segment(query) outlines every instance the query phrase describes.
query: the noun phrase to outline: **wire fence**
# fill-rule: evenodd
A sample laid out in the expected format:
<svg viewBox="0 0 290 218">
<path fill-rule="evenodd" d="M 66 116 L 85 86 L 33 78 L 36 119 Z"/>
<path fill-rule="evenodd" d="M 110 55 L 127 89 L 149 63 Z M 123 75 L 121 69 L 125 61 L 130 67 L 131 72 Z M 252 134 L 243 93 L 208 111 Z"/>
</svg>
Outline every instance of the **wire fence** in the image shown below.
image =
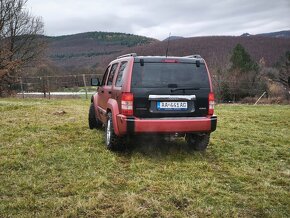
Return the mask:
<svg viewBox="0 0 290 218">
<path fill-rule="evenodd" d="M 77 75 L 50 76 L 30 77 L 19 77 L 16 81 L 10 88 L 20 96 L 23 98 L 28 97 L 35 97 L 33 96 L 39 97 L 41 96 L 45 98 L 50 98 L 54 96 L 74 96 L 85 95 L 87 99 L 89 94 L 96 91 L 96 87 L 91 87 L 91 79 L 100 78 L 102 75 L 92 74 L 79 74 Z"/>
<path fill-rule="evenodd" d="M 73 96 L 75 97 L 84 96 L 88 99 L 88 95 L 92 94 L 96 91 L 96 87 L 91 87 L 91 79 L 99 78 L 99 79 L 103 76 L 99 74 L 77 74 L 75 75 L 46 76 L 25 77 L 21 77 L 17 78 L 15 83 L 10 87 L 11 91 L 12 91 L 22 98 L 29 97 L 41 97 L 45 98 L 58 97 L 69 97 Z M 220 99 L 225 93 L 225 89 L 222 84 L 227 84 L 226 90 L 229 94 L 234 95 L 238 92 L 250 92 L 260 96 L 264 92 L 266 91 L 259 82 L 254 83 L 242 82 L 241 81 L 219 80 L 213 79 L 213 85 L 214 89 L 217 99 Z M 251 90 L 248 88 L 251 87 Z"/>
</svg>

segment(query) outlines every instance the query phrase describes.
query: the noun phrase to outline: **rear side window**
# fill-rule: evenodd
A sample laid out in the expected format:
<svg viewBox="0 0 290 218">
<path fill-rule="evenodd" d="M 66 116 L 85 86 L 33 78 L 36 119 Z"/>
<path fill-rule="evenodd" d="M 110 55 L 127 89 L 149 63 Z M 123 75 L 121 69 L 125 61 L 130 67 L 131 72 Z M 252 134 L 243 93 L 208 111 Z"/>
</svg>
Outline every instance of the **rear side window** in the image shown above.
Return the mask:
<svg viewBox="0 0 290 218">
<path fill-rule="evenodd" d="M 112 65 L 109 75 L 107 83 L 108 86 L 112 85 L 114 76 L 118 65 L 118 63 L 116 63 Z"/>
<path fill-rule="evenodd" d="M 173 86 L 179 88 L 209 88 L 209 80 L 207 71 L 205 65 L 201 63 L 198 68 L 195 63 L 147 63 L 145 62 L 144 66 L 141 66 L 140 63 L 134 63 L 132 81 L 132 87 L 137 88 L 148 88 L 169 87 Z"/>
<path fill-rule="evenodd" d="M 106 69 L 106 70 L 102 79 L 101 85 L 103 85 L 101 86 L 105 85 L 108 74 L 110 66 Z"/>
<path fill-rule="evenodd" d="M 118 75 L 117 77 L 115 86 L 118 87 L 122 87 L 123 83 L 124 76 L 124 72 L 127 66 L 128 62 L 122 62 L 120 67 L 119 70 Z"/>
</svg>

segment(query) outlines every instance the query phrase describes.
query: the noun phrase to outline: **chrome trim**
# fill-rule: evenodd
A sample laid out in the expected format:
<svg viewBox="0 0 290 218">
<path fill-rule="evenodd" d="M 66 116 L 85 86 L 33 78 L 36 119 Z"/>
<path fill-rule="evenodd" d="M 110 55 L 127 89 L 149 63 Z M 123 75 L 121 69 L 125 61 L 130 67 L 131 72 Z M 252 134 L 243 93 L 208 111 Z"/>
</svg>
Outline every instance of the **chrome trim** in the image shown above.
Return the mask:
<svg viewBox="0 0 290 218">
<path fill-rule="evenodd" d="M 195 55 L 182 56 L 185 58 L 202 58 L 201 55 L 197 54 L 193 54 Z"/>
<path fill-rule="evenodd" d="M 196 99 L 196 95 L 149 95 L 149 100 L 194 100 Z"/>
<path fill-rule="evenodd" d="M 122 59 L 120 58 L 128 57 L 133 56 L 131 57 L 135 57 L 138 55 L 135 53 L 128 53 L 130 54 L 125 54 L 117 57 L 117 59 Z"/>
</svg>

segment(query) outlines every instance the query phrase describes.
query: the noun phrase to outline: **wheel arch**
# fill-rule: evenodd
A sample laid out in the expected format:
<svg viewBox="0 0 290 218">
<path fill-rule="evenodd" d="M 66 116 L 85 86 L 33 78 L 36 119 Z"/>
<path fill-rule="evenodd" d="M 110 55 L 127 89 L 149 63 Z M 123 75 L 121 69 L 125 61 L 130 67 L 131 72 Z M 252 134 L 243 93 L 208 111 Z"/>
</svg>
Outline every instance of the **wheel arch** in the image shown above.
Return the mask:
<svg viewBox="0 0 290 218">
<path fill-rule="evenodd" d="M 107 106 L 107 113 L 111 112 L 112 114 L 112 120 L 115 134 L 119 136 L 120 134 L 119 128 L 118 127 L 117 116 L 119 113 L 119 109 L 117 101 L 114 99 L 109 99 Z"/>
</svg>

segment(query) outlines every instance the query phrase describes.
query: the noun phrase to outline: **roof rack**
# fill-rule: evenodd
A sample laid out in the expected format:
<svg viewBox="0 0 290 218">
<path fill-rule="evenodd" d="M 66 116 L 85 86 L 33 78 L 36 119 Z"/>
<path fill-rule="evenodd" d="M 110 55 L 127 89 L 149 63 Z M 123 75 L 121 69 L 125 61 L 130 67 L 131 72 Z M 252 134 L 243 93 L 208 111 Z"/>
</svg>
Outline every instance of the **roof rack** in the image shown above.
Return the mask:
<svg viewBox="0 0 290 218">
<path fill-rule="evenodd" d="M 135 53 L 131 53 L 123 55 L 117 57 L 117 59 L 124 58 L 124 57 L 128 57 L 133 56 L 131 57 L 135 57 L 138 55 Z"/>
<path fill-rule="evenodd" d="M 183 56 L 186 58 L 202 58 L 201 55 L 197 54 L 193 54 L 195 55 Z"/>
</svg>

